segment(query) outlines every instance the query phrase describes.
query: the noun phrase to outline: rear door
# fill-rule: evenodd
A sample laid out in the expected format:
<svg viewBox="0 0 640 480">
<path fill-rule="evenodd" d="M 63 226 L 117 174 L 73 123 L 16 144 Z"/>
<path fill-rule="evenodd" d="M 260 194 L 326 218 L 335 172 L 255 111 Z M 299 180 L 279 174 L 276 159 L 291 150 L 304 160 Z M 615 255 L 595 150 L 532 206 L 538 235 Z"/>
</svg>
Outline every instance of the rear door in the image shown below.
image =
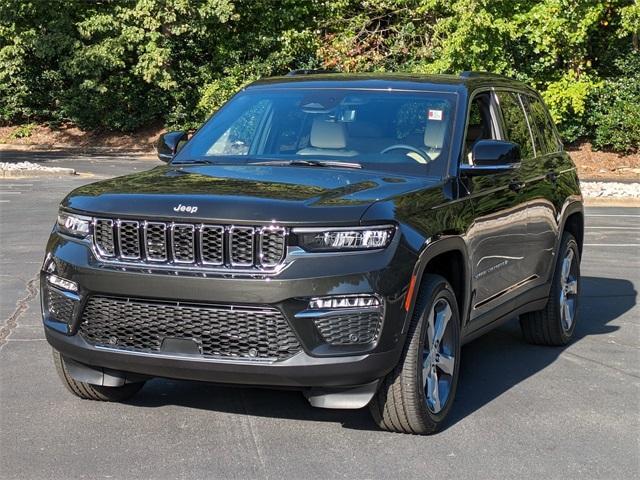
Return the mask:
<svg viewBox="0 0 640 480">
<path fill-rule="evenodd" d="M 558 234 L 558 215 L 562 207 L 562 200 L 559 196 L 558 182 L 564 157 L 550 117 L 541 99 L 535 95 L 527 93 L 519 95 L 525 108 L 534 143 L 534 156 L 524 160 L 521 167 L 525 183 L 523 194 L 527 203 L 528 216 L 526 250 L 526 268 L 536 276 L 534 284 L 545 283 L 549 278 L 553 266 L 555 242 Z"/>
</svg>

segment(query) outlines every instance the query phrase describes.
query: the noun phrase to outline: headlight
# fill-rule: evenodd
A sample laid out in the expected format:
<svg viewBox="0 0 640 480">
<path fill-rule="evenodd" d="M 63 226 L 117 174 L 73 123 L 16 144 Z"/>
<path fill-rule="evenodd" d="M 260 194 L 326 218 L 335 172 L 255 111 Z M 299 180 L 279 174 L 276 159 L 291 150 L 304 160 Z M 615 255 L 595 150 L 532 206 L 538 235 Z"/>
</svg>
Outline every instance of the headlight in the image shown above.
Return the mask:
<svg viewBox="0 0 640 480">
<path fill-rule="evenodd" d="M 57 220 L 57 226 L 60 232 L 75 237 L 84 238 L 89 235 L 90 230 L 91 218 L 61 211 L 58 215 Z"/>
<path fill-rule="evenodd" d="M 396 227 L 387 225 L 379 227 L 365 227 L 326 229 L 310 229 L 302 228 L 293 230 L 297 237 L 299 246 L 308 251 L 316 252 L 327 251 L 378 249 L 387 247 L 391 241 Z"/>
</svg>

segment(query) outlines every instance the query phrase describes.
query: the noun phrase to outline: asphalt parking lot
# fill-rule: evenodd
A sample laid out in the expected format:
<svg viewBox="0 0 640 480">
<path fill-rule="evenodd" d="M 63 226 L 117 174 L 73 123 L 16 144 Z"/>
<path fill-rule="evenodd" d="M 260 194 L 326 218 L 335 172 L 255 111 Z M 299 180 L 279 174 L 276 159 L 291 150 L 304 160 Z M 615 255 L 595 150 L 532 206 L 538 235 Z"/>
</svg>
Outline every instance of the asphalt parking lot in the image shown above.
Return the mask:
<svg viewBox="0 0 640 480">
<path fill-rule="evenodd" d="M 640 208 L 588 208 L 579 323 L 575 342 L 563 349 L 526 345 L 514 320 L 463 348 L 461 382 L 448 428 L 433 437 L 419 437 L 379 432 L 366 411 L 314 410 L 298 392 L 216 386 L 207 384 L 159 379 L 148 383 L 135 399 L 123 405 L 82 401 L 70 395 L 56 377 L 48 344 L 44 341 L 35 279 L 58 204 L 66 192 L 83 183 L 156 165 L 151 161 L 132 162 L 113 157 L 43 157 L 38 160 L 56 166 L 70 166 L 94 176 L 40 177 L 0 180 L 0 319 L 12 329 L 6 341 L 0 340 L 0 478 L 48 478 L 52 479 L 101 478 L 474 478 L 637 478 L 640 473 L 640 308 L 637 304 L 637 291 L 640 286 Z"/>
</svg>

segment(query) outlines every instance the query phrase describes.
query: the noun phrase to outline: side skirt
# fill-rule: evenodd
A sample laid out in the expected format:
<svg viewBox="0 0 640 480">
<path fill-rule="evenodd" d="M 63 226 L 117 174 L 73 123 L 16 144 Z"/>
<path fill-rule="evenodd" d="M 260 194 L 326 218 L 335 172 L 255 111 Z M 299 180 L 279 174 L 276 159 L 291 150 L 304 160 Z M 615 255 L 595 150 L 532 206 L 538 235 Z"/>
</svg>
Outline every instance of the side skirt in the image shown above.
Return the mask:
<svg viewBox="0 0 640 480">
<path fill-rule="evenodd" d="M 515 298 L 496 307 L 492 311 L 488 312 L 468 323 L 463 327 L 462 338 L 462 343 L 465 344 L 479 337 L 506 322 L 522 314 L 543 309 L 547 305 L 550 288 L 550 284 L 543 284 L 521 294 Z"/>
</svg>

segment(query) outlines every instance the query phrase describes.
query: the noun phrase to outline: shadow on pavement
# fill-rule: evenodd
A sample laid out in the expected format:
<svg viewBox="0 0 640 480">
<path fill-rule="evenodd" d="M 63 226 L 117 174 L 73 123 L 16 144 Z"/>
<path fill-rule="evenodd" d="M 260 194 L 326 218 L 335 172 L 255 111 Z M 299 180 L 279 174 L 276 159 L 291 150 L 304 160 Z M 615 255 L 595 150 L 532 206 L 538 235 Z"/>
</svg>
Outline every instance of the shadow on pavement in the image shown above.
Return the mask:
<svg viewBox="0 0 640 480">
<path fill-rule="evenodd" d="M 345 428 L 361 430 L 377 430 L 376 426 L 370 417 L 367 409 L 353 411 L 316 409 L 310 406 L 299 391 L 283 391 L 255 388 L 222 386 L 204 383 L 168 380 L 153 380 L 128 404 L 140 407 L 160 407 L 166 405 L 178 405 L 183 407 L 272 418 L 281 418 L 339 423 Z M 449 417 L 448 428 L 487 404 L 511 388 L 552 364 L 565 348 L 528 345 L 522 338 L 517 320 L 513 320 L 463 347 L 460 381 L 455 403 Z M 576 327 L 575 343 L 587 336 L 608 334 L 620 328 L 608 324 L 635 306 L 637 293 L 632 283 L 626 280 L 592 277 L 582 277 L 579 322 Z"/>
</svg>

